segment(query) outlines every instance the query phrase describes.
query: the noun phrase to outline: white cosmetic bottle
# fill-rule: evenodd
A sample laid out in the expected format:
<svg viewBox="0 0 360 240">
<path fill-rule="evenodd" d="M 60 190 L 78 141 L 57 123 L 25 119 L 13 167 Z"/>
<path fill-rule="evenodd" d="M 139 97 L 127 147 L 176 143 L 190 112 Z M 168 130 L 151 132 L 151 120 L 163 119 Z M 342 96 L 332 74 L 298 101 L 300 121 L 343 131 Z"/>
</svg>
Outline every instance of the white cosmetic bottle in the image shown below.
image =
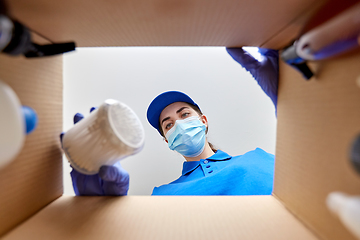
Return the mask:
<svg viewBox="0 0 360 240">
<path fill-rule="evenodd" d="M 333 213 L 337 215 L 350 232 L 351 232 L 360 240 L 360 196 L 350 196 L 341 192 L 333 192 L 328 195 L 326 202 L 328 207 Z"/>
<path fill-rule="evenodd" d="M 25 138 L 25 124 L 23 115 L 21 111 L 21 106 L 20 101 L 15 92 L 8 85 L 1 81 L 0 82 L 0 168 L 6 165 L 13 159 L 16 157 L 22 148 Z"/>
</svg>

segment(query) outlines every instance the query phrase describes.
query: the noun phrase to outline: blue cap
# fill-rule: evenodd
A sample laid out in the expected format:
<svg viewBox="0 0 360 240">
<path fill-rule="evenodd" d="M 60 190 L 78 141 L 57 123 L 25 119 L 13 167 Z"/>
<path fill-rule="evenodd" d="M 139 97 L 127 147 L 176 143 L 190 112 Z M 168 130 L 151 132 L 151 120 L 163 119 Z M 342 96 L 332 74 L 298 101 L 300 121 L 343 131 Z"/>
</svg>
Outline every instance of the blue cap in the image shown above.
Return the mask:
<svg viewBox="0 0 360 240">
<path fill-rule="evenodd" d="M 26 128 L 26 134 L 30 134 L 33 130 L 34 131 L 37 126 L 38 120 L 37 114 L 36 114 L 35 110 L 30 107 L 26 106 L 22 106 L 22 111 L 24 116 Z"/>
<path fill-rule="evenodd" d="M 193 105 L 194 105 L 200 109 L 200 107 L 187 95 L 181 92 L 177 91 L 170 91 L 162 93 L 155 98 L 150 104 L 147 111 L 147 118 L 150 124 L 161 134 L 160 129 L 159 121 L 160 115 L 164 108 L 173 103 L 178 102 L 182 102 L 189 103 Z"/>
</svg>

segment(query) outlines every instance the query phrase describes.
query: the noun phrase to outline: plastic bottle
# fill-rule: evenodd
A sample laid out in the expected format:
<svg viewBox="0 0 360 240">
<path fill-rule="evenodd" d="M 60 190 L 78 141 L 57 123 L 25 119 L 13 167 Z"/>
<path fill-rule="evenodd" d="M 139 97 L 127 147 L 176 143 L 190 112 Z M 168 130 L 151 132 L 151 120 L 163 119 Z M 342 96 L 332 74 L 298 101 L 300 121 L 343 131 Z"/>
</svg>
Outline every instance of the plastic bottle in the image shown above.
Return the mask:
<svg viewBox="0 0 360 240">
<path fill-rule="evenodd" d="M 36 112 L 32 108 L 25 106 L 21 106 L 20 100 L 10 86 L 0 80 L 0 168 L 8 164 L 12 160 L 16 157 L 21 150 L 25 139 L 26 134 L 30 133 L 36 128 L 38 120 Z"/>
<path fill-rule="evenodd" d="M 326 22 L 313 29 L 302 36 L 298 41 L 296 45 L 296 51 L 299 56 L 300 57 L 305 60 L 319 60 L 331 57 L 359 47 L 360 27 L 360 3 L 358 3 Z"/>
<path fill-rule="evenodd" d="M 347 229 L 351 232 L 360 240 L 360 196 L 350 196 L 344 193 L 340 192 L 333 192 L 328 195 L 326 202 L 329 209 L 338 216 Z"/>
</svg>

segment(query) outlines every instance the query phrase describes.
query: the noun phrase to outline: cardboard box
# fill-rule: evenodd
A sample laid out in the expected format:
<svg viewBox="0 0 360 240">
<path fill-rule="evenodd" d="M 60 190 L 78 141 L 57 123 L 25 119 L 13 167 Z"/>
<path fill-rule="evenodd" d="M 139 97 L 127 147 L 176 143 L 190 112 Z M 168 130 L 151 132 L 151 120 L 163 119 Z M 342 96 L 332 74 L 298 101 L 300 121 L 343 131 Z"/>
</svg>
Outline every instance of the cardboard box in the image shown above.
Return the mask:
<svg viewBox="0 0 360 240">
<path fill-rule="evenodd" d="M 298 72 L 283 63 L 280 64 L 276 161 L 274 191 L 272 196 L 216 196 L 162 197 L 140 196 L 112 197 L 62 197 L 62 167 L 61 152 L 58 138 L 62 128 L 62 56 L 28 60 L 21 57 L 0 56 L 0 78 L 11 86 L 19 96 L 23 104 L 32 106 L 38 113 L 39 123 L 37 130 L 27 137 L 23 150 L 13 162 L 0 170 L 0 235 L 4 239 L 239 239 L 355 239 L 344 227 L 336 217 L 332 216 L 325 206 L 325 198 L 331 191 L 343 191 L 350 194 L 360 194 L 360 177 L 355 174 L 348 161 L 348 153 L 352 140 L 360 130 L 360 88 L 355 84 L 360 75 L 360 51 L 355 51 L 340 57 L 311 64 L 317 76 L 309 82 L 305 81 Z M 80 47 L 105 46 L 259 46 L 280 49 L 290 42 L 299 32 L 305 23 L 325 2 L 313 0 L 278 0 L 264 1 L 206 0 L 93 1 L 71 0 L 59 1 L 32 1 L 12 0 L 9 5 L 12 15 L 31 28 L 58 42 L 75 40 Z"/>
</svg>

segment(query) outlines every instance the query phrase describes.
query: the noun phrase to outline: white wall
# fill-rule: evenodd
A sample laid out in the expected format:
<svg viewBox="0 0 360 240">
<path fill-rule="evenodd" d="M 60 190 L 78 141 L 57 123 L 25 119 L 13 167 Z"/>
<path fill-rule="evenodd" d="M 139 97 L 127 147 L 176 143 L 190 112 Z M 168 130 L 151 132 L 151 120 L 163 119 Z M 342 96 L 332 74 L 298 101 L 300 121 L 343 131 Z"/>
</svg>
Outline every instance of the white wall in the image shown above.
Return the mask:
<svg viewBox="0 0 360 240">
<path fill-rule="evenodd" d="M 98 106 L 105 100 L 111 98 L 116 99 L 130 106 L 138 115 L 144 127 L 146 136 L 145 147 L 139 154 L 127 158 L 121 161 L 122 166 L 130 173 L 130 195 L 150 195 L 154 186 L 158 186 L 173 181 L 181 175 L 183 159 L 179 154 L 168 149 L 167 145 L 157 131 L 151 127 L 146 118 L 146 110 L 152 99 L 160 93 L 169 90 L 178 90 L 187 93 L 199 105 L 209 121 L 209 129 L 208 138 L 214 145 L 232 155 L 239 155 L 259 147 L 270 153 L 275 153 L 276 124 L 275 109 L 270 99 L 262 91 L 250 74 L 231 58 L 223 47 L 121 47 L 117 48 L 79 48 L 73 53 L 64 54 L 64 132 L 73 126 L 72 120 L 75 113 L 80 112 L 86 116 L 92 106 Z M 64 190 L 66 195 L 73 195 L 69 164 L 64 159 Z"/>
</svg>

